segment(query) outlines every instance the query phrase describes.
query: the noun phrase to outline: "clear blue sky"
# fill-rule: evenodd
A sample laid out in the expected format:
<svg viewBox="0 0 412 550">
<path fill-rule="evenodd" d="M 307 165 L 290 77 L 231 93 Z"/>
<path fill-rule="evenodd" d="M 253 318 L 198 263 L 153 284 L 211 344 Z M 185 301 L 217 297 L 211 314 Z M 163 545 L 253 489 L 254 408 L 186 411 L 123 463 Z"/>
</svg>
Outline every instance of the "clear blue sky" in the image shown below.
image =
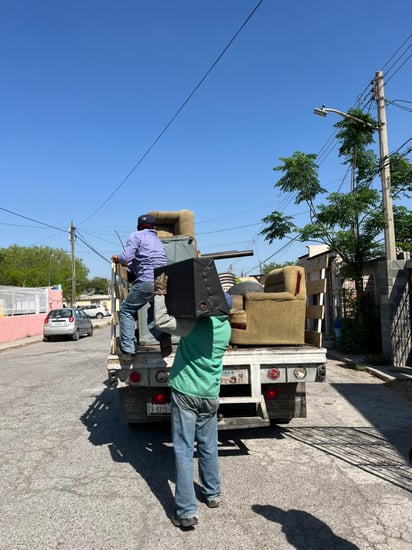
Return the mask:
<svg viewBox="0 0 412 550">
<path fill-rule="evenodd" d="M 199 249 L 204 253 L 236 249 L 253 249 L 255 256 L 217 263 L 219 272 L 231 267 L 237 275 L 257 273 L 261 262 L 294 260 L 307 252 L 305 244 L 288 245 L 286 240 L 269 245 L 260 235 L 263 216 L 281 208 L 302 224 L 307 213 L 272 187 L 281 174 L 272 170 L 282 156 L 291 156 L 295 150 L 319 154 L 321 184 L 331 191 L 350 187 L 335 148 L 325 155 L 325 148 L 339 118 L 331 113 L 325 120 L 313 114 L 313 108 L 323 105 L 345 111 L 361 96 L 376 117 L 375 102 L 370 103 L 370 83 L 379 69 L 385 69 L 385 97 L 399 102 L 387 107 L 389 147 L 391 153 L 411 138 L 411 37 L 412 3 L 408 0 L 349 0 L 340 3 L 321 0 L 293 2 L 264 1 L 162 136 L 162 132 L 258 4 L 257 0 L 61 0 L 0 0 L 0 79 L 0 115 L 0 247 L 40 245 L 71 250 L 67 231 L 72 220 L 82 238 L 107 260 L 121 249 L 117 233 L 124 242 L 135 227 L 137 216 L 150 210 L 194 210 Z M 94 276 L 110 277 L 110 264 L 77 239 L 74 251 Z M 144 158 L 146 152 L 161 134 L 160 138 Z"/>
</svg>

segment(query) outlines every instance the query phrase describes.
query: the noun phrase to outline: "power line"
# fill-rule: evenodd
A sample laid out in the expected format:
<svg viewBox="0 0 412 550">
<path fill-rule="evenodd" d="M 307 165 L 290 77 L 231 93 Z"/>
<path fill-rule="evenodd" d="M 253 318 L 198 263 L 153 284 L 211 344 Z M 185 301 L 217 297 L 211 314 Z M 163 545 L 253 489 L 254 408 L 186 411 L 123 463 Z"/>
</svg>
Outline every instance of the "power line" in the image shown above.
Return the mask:
<svg viewBox="0 0 412 550">
<path fill-rule="evenodd" d="M 216 59 L 178 109 L 160 133 L 146 150 L 129 172 L 118 185 L 114 190 L 103 202 L 100 206 L 96 209 L 84 220 L 79 224 L 82 224 L 86 222 L 102 209 L 105 204 L 114 196 L 148 155 L 162 137 L 180 114 L 210 74 L 225 54 L 241 32 L 253 16 L 264 0 L 259 0 L 259 1 L 247 17 L 242 24 Z"/>
<path fill-rule="evenodd" d="M 67 230 L 48 224 L 35 219 L 15 212 L 7 209 L 5 208 L 0 207 L 0 210 L 4 211 L 11 214 L 21 218 L 26 219 L 33 222 L 44 226 L 50 228 L 57 230 L 61 232 L 67 232 Z"/>
</svg>

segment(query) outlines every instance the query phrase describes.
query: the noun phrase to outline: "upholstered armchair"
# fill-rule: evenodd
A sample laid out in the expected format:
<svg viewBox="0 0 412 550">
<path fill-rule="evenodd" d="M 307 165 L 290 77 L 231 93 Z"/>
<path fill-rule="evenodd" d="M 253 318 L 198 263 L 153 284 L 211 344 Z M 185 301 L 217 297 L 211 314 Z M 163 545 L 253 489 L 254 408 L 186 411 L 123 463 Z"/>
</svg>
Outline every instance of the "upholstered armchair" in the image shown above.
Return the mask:
<svg viewBox="0 0 412 550">
<path fill-rule="evenodd" d="M 304 268 L 297 266 L 286 266 L 272 271 L 267 275 L 263 292 L 254 292 L 241 295 L 232 295 L 231 323 L 232 327 L 231 343 L 237 345 L 254 346 L 252 345 L 303 344 L 305 335 L 306 289 Z"/>
</svg>

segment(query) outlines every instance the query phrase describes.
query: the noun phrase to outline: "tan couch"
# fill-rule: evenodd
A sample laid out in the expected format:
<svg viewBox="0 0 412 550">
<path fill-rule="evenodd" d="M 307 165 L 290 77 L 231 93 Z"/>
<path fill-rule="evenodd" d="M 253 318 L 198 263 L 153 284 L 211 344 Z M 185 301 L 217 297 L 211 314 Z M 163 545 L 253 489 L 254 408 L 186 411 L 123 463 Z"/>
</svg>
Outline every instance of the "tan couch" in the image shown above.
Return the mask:
<svg viewBox="0 0 412 550">
<path fill-rule="evenodd" d="M 306 301 L 306 294 L 305 273 L 303 268 L 299 266 L 285 266 L 285 267 L 273 270 L 267 276 L 264 287 L 264 292 L 248 293 L 238 296 L 232 295 L 231 323 L 232 327 L 231 343 L 237 345 L 254 346 L 252 345 L 304 344 Z"/>
<path fill-rule="evenodd" d="M 182 210 L 178 211 L 151 211 L 148 213 L 156 219 L 156 227 L 159 238 L 181 235 L 191 236 L 193 238 L 195 237 L 194 228 L 194 213 L 189 210 Z"/>
</svg>

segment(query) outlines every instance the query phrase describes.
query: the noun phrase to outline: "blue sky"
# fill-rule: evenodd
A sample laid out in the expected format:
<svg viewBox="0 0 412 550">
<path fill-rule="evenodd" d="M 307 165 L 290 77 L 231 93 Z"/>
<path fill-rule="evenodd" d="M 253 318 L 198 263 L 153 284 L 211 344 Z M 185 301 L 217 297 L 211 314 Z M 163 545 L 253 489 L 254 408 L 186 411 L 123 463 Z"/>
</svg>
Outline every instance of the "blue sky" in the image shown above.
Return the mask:
<svg viewBox="0 0 412 550">
<path fill-rule="evenodd" d="M 299 225 L 307 219 L 305 210 L 272 187 L 281 174 L 272 169 L 296 150 L 319 154 L 321 185 L 331 191 L 350 187 L 335 148 L 324 154 L 339 117 L 331 114 L 325 119 L 313 115 L 313 108 L 323 105 L 345 111 L 361 96 L 376 117 L 375 102 L 369 103 L 371 84 L 377 70 L 385 69 L 385 96 L 398 104 L 387 104 L 389 150 L 395 151 L 411 138 L 411 36 L 412 4 L 408 0 L 327 2 L 322 0 L 291 2 L 264 0 L 201 85 L 196 87 L 255 8 L 258 0 L 61 0 L 0 0 L 0 72 L 3 80 L 0 90 L 0 247 L 40 245 L 70 250 L 68 231 L 72 220 L 80 235 L 97 253 L 77 239 L 74 251 L 90 270 L 89 276 L 110 277 L 110 257 L 121 250 L 118 234 L 124 242 L 135 228 L 137 216 L 150 210 L 194 210 L 200 252 L 254 249 L 253 257 L 217 262 L 219 272 L 231 268 L 237 275 L 258 273 L 260 263 L 291 261 L 306 253 L 306 244 L 277 241 L 271 245 L 260 236 L 262 218 L 274 210 L 285 210 Z M 195 88 L 195 93 L 163 134 L 163 130 Z"/>
</svg>

